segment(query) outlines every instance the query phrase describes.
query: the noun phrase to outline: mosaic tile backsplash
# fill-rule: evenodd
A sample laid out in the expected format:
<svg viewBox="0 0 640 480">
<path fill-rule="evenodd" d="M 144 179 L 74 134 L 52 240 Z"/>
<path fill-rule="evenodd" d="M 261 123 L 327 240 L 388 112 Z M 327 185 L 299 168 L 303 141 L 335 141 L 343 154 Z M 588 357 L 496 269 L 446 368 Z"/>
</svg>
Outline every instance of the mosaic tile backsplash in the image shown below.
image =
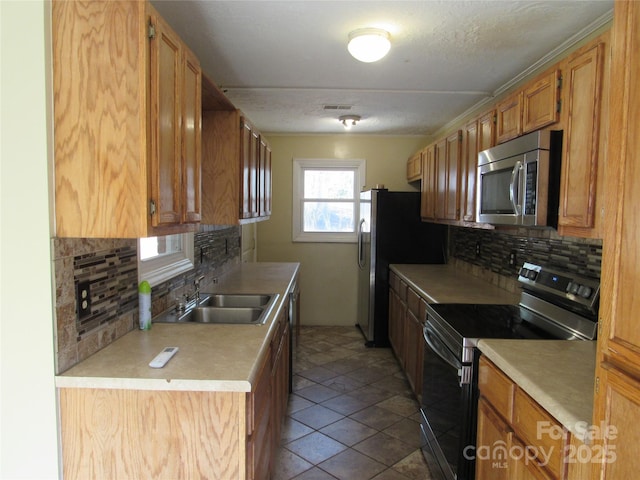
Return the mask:
<svg viewBox="0 0 640 480">
<path fill-rule="evenodd" d="M 499 230 L 489 230 L 455 227 L 450 228 L 450 256 L 454 261 L 458 260 L 514 281 L 517 279 L 517 274 L 524 261 L 538 262 L 542 265 L 572 272 L 588 278 L 600 280 L 602 253 L 602 241 L 559 236 L 554 230 L 527 229 Z M 510 256 L 514 252 L 516 260 L 514 267 L 509 264 Z"/>
<path fill-rule="evenodd" d="M 53 238 L 53 251 L 56 294 L 56 321 L 57 373 L 61 373 L 138 326 L 137 263 L 137 241 L 129 239 L 73 239 Z M 186 273 L 154 287 L 152 294 L 152 312 L 157 314 L 169 307 L 171 299 L 177 294 L 192 293 L 195 276 L 206 275 L 204 289 L 215 275 L 223 273 L 227 268 L 240 262 L 240 227 L 225 227 L 201 226 L 199 232 L 194 235 L 194 269 Z M 90 286 L 91 311 L 80 321 L 76 310 L 76 285 L 83 281 L 88 281 Z"/>
</svg>

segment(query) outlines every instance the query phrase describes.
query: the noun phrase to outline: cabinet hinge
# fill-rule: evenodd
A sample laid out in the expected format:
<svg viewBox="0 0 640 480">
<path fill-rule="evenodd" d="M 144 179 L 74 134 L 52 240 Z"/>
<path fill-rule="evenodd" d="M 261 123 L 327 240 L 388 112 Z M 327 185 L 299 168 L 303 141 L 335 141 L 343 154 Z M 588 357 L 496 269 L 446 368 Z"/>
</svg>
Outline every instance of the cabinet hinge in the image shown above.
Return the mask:
<svg viewBox="0 0 640 480">
<path fill-rule="evenodd" d="M 150 200 L 149 205 L 149 210 L 150 216 L 151 216 L 155 215 L 156 211 L 156 204 L 154 200 Z"/>
<path fill-rule="evenodd" d="M 458 140 L 461 141 L 463 140 L 463 136 L 462 132 L 459 132 L 459 136 Z"/>
<path fill-rule="evenodd" d="M 561 112 L 562 102 L 563 101 L 559 100 L 558 99 L 556 109 L 557 113 L 560 113 Z"/>
<path fill-rule="evenodd" d="M 154 27 L 154 25 L 150 23 L 148 27 L 148 38 L 150 39 L 154 39 L 156 35 L 155 25 Z"/>
<path fill-rule="evenodd" d="M 595 393 L 598 394 L 599 392 L 600 381 L 599 377 L 596 377 L 595 380 Z"/>
<path fill-rule="evenodd" d="M 557 80 L 557 88 L 560 89 L 562 88 L 563 78 L 561 75 Z"/>
<path fill-rule="evenodd" d="M 497 116 L 498 115 L 494 114 L 493 119 L 492 118 L 494 125 L 497 124 Z"/>
</svg>

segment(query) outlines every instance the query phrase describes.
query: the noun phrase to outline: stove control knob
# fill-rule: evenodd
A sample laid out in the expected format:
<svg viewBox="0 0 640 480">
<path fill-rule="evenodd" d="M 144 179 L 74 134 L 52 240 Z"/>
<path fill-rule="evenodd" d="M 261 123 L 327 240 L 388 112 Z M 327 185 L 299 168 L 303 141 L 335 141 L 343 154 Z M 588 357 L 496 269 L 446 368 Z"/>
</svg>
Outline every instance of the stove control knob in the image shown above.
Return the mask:
<svg viewBox="0 0 640 480">
<path fill-rule="evenodd" d="M 578 295 L 586 299 L 587 299 L 591 296 L 592 290 L 591 288 L 587 286 L 581 285 L 578 290 Z"/>
<path fill-rule="evenodd" d="M 578 294 L 580 286 L 580 285 L 574 282 L 570 282 L 566 290 L 567 292 L 574 295 Z"/>
</svg>

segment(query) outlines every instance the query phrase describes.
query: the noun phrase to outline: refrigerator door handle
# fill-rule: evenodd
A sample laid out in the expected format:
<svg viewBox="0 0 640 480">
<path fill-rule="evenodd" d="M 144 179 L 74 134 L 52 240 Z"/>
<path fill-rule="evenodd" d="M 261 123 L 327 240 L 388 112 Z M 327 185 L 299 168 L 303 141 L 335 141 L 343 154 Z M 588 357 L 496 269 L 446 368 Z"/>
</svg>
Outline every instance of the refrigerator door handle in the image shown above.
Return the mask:
<svg viewBox="0 0 640 480">
<path fill-rule="evenodd" d="M 358 264 L 361 270 L 365 266 L 364 262 L 364 258 L 363 237 L 363 227 L 366 219 L 361 219 L 359 224 L 358 231 Z"/>
</svg>

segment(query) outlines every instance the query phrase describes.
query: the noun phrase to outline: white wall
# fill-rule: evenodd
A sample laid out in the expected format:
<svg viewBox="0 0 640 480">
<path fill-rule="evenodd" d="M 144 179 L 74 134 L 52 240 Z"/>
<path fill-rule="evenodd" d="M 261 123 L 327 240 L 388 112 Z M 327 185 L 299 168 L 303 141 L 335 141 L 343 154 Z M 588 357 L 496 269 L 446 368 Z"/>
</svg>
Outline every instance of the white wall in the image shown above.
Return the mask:
<svg viewBox="0 0 640 480">
<path fill-rule="evenodd" d="M 50 95 L 47 82 L 49 37 L 47 25 L 49 21 L 48 4 L 42 1 L 12 1 L 0 0 L 1 94 L 0 227 L 0 478 L 58 478 L 57 419 L 54 374 L 53 301 L 52 296 L 48 186 L 48 157 L 51 153 L 48 147 Z"/>
<path fill-rule="evenodd" d="M 341 135 L 295 136 L 270 136 L 269 141 L 273 150 L 272 160 L 273 202 L 271 219 L 258 223 L 258 261 L 300 261 L 301 319 L 302 325 L 355 325 L 357 312 L 357 284 L 358 268 L 356 262 L 357 248 L 356 244 L 292 242 L 292 158 L 315 158 L 366 159 L 366 187 L 383 184 L 391 190 L 402 191 L 416 190 L 406 182 L 406 162 L 408 157 L 427 143 L 424 137 L 361 136 L 345 134 Z"/>
</svg>

